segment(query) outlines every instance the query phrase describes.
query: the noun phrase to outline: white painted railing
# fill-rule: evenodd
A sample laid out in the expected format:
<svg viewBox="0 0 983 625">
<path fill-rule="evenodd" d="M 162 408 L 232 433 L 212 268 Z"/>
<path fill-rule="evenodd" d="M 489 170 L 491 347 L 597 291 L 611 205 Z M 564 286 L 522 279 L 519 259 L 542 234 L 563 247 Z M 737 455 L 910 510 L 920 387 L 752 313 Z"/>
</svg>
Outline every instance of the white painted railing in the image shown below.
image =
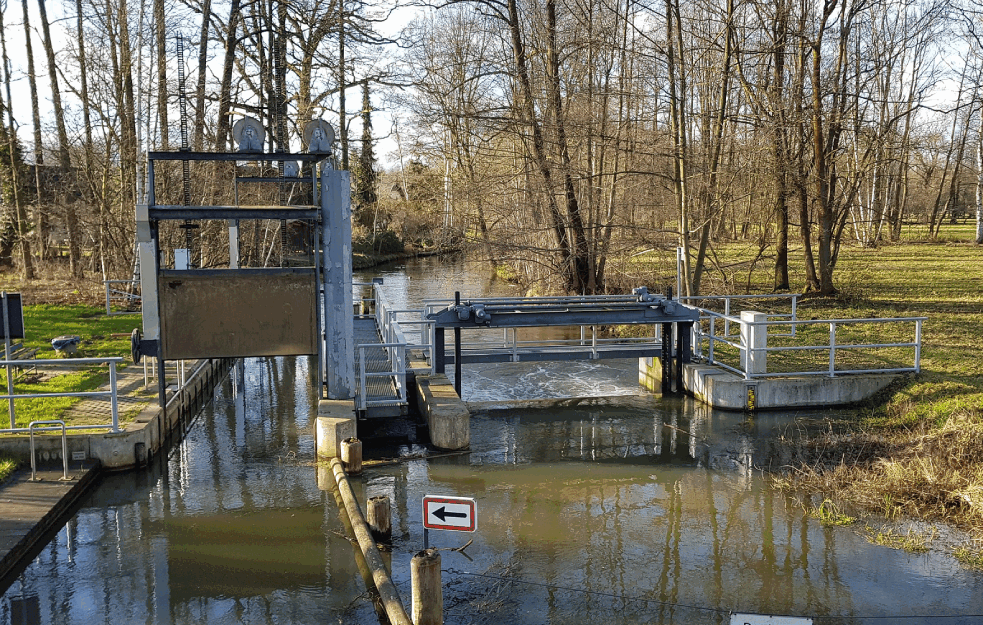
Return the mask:
<svg viewBox="0 0 983 625">
<path fill-rule="evenodd" d="M 701 308 L 701 322 L 694 326 L 694 357 L 731 371 L 747 379 L 814 375 L 835 376 L 866 373 L 890 373 L 919 372 L 922 346 L 922 325 L 927 317 L 801 320 L 792 315 L 792 319 L 773 319 L 766 313 L 743 312 L 741 318 Z M 732 334 L 732 327 L 739 327 L 739 334 Z M 723 333 L 717 334 L 722 325 Z"/>
<path fill-rule="evenodd" d="M 10 427 L 5 429 L 0 429 L 0 433 L 21 433 L 30 432 L 31 428 L 16 428 L 15 400 L 20 399 L 55 397 L 77 397 L 81 398 L 100 397 L 109 399 L 111 406 L 111 424 L 93 424 L 74 426 L 68 426 L 68 430 L 110 429 L 114 432 L 119 432 L 119 425 L 116 365 L 124 360 L 119 357 L 97 358 L 48 359 L 26 360 L 0 360 L 0 367 L 7 367 L 8 373 L 12 367 L 23 366 L 64 366 L 68 364 L 74 367 L 81 365 L 97 365 L 108 364 L 109 378 L 109 390 L 103 391 L 92 391 L 14 394 L 10 389 L 7 394 L 0 395 L 0 400 L 8 400 Z M 46 428 L 33 428 L 38 431 Z"/>
</svg>

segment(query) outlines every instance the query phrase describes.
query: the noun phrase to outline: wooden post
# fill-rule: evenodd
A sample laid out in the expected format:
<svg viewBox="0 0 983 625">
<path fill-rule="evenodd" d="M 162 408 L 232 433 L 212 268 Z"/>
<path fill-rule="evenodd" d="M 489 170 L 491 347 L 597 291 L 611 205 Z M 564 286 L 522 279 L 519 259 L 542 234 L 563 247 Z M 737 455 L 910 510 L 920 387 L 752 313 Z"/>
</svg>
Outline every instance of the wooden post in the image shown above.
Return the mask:
<svg viewBox="0 0 983 625">
<path fill-rule="evenodd" d="M 388 496 L 383 495 L 369 498 L 367 502 L 367 522 L 374 538 L 378 541 L 388 543 L 391 541 L 392 530 L 391 523 L 391 515 L 390 502 Z"/>
<path fill-rule="evenodd" d="M 362 442 L 356 438 L 348 438 L 343 441 L 341 447 L 341 459 L 345 467 L 346 472 L 350 474 L 357 475 L 361 473 L 362 469 Z"/>
<path fill-rule="evenodd" d="M 411 610 L 413 625 L 443 625 L 442 612 L 443 608 L 441 583 L 440 558 L 439 552 L 435 549 L 429 549 L 416 553 L 411 561 L 412 604 Z"/>
</svg>

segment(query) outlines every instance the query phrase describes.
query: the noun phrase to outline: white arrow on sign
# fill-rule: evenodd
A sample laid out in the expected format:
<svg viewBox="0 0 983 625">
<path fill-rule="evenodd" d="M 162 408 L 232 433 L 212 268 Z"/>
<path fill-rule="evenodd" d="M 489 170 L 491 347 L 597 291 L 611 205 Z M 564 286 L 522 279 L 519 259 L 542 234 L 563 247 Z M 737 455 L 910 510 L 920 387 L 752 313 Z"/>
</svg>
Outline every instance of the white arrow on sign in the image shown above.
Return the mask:
<svg viewBox="0 0 983 625">
<path fill-rule="evenodd" d="M 423 499 L 423 507 L 424 527 L 430 529 L 475 532 L 477 523 L 475 499 L 469 498 L 426 495 Z"/>
</svg>

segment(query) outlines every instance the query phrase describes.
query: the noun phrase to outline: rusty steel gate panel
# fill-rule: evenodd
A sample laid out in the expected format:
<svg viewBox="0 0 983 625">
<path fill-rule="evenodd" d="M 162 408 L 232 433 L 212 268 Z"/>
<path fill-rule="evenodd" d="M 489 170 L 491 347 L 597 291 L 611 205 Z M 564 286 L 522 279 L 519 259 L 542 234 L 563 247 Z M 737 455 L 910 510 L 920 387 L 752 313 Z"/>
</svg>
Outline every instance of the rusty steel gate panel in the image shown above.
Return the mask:
<svg viewBox="0 0 983 625">
<path fill-rule="evenodd" d="M 239 357 L 317 354 L 316 313 L 317 291 L 315 268 L 281 269 L 197 270 L 185 271 L 161 270 L 158 280 L 162 356 L 166 360 L 192 359 L 214 357 Z"/>
</svg>

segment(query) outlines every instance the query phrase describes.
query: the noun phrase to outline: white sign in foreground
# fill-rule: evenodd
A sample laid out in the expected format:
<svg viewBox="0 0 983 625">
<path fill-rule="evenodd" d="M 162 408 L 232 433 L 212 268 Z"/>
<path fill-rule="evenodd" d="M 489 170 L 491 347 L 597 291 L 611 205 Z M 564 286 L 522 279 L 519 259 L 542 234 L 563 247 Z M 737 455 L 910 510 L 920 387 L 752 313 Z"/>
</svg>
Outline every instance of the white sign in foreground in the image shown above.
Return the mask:
<svg viewBox="0 0 983 625">
<path fill-rule="evenodd" d="M 804 617 L 778 616 L 771 616 L 755 614 L 737 614 L 731 613 L 730 625 L 813 625 L 813 619 Z"/>
<path fill-rule="evenodd" d="M 475 532 L 477 523 L 475 499 L 469 498 L 426 495 L 423 499 L 423 522 L 425 528 L 430 529 Z"/>
</svg>

